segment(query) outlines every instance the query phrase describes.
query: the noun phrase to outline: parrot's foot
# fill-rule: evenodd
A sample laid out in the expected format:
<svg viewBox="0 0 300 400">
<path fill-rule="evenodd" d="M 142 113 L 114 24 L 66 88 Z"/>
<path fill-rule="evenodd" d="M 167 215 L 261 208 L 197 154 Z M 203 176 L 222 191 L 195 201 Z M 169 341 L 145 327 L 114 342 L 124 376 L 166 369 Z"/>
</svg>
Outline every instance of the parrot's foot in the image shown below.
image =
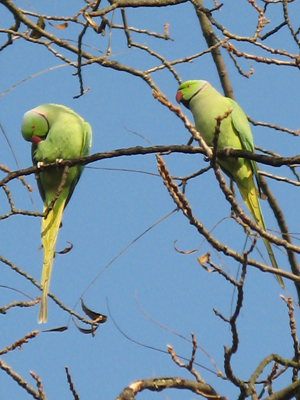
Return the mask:
<svg viewBox="0 0 300 400">
<path fill-rule="evenodd" d="M 230 146 L 226 147 L 224 147 L 223 150 L 224 151 L 226 156 L 229 157 L 230 153 L 230 150 L 233 150 L 234 148 Z"/>
<path fill-rule="evenodd" d="M 37 167 L 38 169 L 42 169 L 44 165 L 44 163 L 42 162 L 37 162 Z"/>
<path fill-rule="evenodd" d="M 60 159 L 56 159 L 56 165 L 58 166 L 62 164 L 63 160 L 61 157 Z"/>
</svg>

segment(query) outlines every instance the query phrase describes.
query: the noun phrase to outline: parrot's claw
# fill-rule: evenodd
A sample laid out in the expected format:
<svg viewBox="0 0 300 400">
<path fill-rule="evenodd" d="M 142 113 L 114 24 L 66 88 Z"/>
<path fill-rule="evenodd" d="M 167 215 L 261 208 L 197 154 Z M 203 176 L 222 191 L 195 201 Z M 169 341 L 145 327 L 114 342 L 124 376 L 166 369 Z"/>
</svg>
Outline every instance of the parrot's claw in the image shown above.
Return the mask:
<svg viewBox="0 0 300 400">
<path fill-rule="evenodd" d="M 60 164 L 64 161 L 63 160 L 61 157 L 60 159 L 56 159 L 56 164 L 57 166 L 62 165 Z"/>
<path fill-rule="evenodd" d="M 228 147 L 224 147 L 223 150 L 224 151 L 226 156 L 228 157 L 230 153 L 230 150 L 235 149 L 233 147 L 229 146 Z"/>
<path fill-rule="evenodd" d="M 37 167 L 38 169 L 42 169 L 44 165 L 44 163 L 42 162 L 37 162 Z"/>
</svg>

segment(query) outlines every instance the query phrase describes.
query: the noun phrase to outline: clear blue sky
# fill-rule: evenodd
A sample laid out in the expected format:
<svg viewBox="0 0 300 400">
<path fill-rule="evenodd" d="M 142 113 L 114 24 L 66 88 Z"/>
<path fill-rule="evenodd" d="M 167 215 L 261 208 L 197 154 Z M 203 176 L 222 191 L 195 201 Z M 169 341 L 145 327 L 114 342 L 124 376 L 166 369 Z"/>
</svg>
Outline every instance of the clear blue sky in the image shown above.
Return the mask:
<svg viewBox="0 0 300 400">
<path fill-rule="evenodd" d="M 210 250 L 214 262 L 220 266 L 221 259 L 178 211 L 166 219 L 140 239 L 106 269 L 84 295 L 85 305 L 108 316 L 107 299 L 114 320 L 130 338 L 164 351 L 170 343 L 178 355 L 190 357 L 192 347 L 189 343 L 149 321 L 137 307 L 136 296 L 142 309 L 153 319 L 189 339 L 191 331 L 195 334 L 199 345 L 206 350 L 223 372 L 223 346 L 232 344 L 229 327 L 213 314 L 213 307 L 229 318 L 232 305 L 233 290 L 218 274 L 209 274 L 198 265 L 195 255 L 183 255 L 175 252 L 173 242 L 182 250 L 199 249 L 198 256 Z M 48 68 L 63 64 L 44 48 L 19 39 L 1 53 L 0 74 L 0 120 L 21 168 L 31 166 L 30 145 L 23 140 L 20 131 L 21 120 L 26 111 L 40 104 L 53 102 L 69 106 L 91 124 L 93 131 L 92 153 L 148 144 L 128 130 L 138 132 L 154 144 L 185 144 L 189 137 L 180 120 L 154 99 L 148 86 L 136 77 L 94 65 L 83 69 L 83 85 L 91 90 L 76 101 L 72 98 L 79 93 L 79 84 L 74 69 L 64 66 L 44 73 L 23 83 L 3 96 L 4 92 L 21 81 Z M 86 168 L 63 217 L 63 226 L 60 230 L 56 250 L 62 250 L 71 242 L 75 248 L 69 253 L 55 257 L 50 291 L 69 307 L 73 307 L 91 282 L 111 260 L 145 230 L 176 207 L 159 177 L 135 172 L 136 170 L 157 173 L 155 155 L 122 158 L 94 163 Z M 34 340 L 2 358 L 34 387 L 35 383 L 28 373 L 32 370 L 40 376 L 48 399 L 71 398 L 64 370 L 65 365 L 69 367 L 76 389 L 82 399 L 115 398 L 124 387 L 136 379 L 165 376 L 181 376 L 192 379 L 191 375 L 176 366 L 166 354 L 141 347 L 122 336 L 109 315 L 107 323 L 99 327 L 94 338 L 80 333 L 72 322 L 65 333 L 42 333 Z M 283 292 L 274 278 L 249 267 L 246 280 L 244 306 L 238 321 L 240 348 L 233 360 L 236 375 L 246 380 L 264 356 L 274 353 L 290 359 L 293 355 L 286 306 L 278 296 Z M 292 129 L 299 129 L 299 70 L 253 63 L 254 75 L 247 79 L 239 75 L 229 57 L 223 52 L 236 99 L 246 113 L 256 120 L 273 123 Z M 133 35 L 133 39 L 164 55 L 168 61 L 204 51 L 206 45 L 191 3 L 171 8 L 127 10 L 128 25 L 162 33 L 166 21 L 173 41 L 160 41 L 145 35 Z M 230 218 L 230 209 L 211 171 L 187 184 L 186 194 L 195 215 L 208 229 L 213 229 L 216 237 L 238 251 L 243 251 L 244 233 Z M 39 281 L 42 263 L 42 252 L 37 251 L 40 245 L 40 218 L 16 216 L 1 221 L 0 239 L 0 254 Z M 49 317 L 46 326 L 37 325 L 38 306 L 27 309 L 16 308 L 1 316 L 1 349 L 35 329 L 47 329 L 68 323 L 69 316 L 48 299 Z M 215 18 L 232 32 L 241 35 L 253 34 L 256 24 L 256 13 L 246 1 L 237 3 L 225 0 L 221 12 L 215 13 Z M 260 127 L 252 127 L 255 144 L 288 157 L 299 153 L 299 137 Z M 111 58 L 143 70 L 160 64 L 141 51 L 127 48 L 124 33 L 113 30 L 111 40 Z M 299 234 L 298 187 L 268 180 L 269 184 L 285 214 L 290 231 Z M 193 62 L 175 67 L 182 79 L 205 79 L 221 90 L 215 67 L 209 54 Z M 32 187 L 33 206 L 25 188 L 17 179 L 9 184 L 16 208 L 41 211 L 42 205 L 34 178 L 30 176 L 25 179 Z M 50 15 L 72 15 L 85 3 L 75 0 L 71 2 L 18 2 L 21 8 Z M 178 176 L 187 175 L 205 166 L 202 156 L 184 156 L 172 155 L 163 157 L 171 174 Z M 39 294 L 36 288 L 2 263 L 0 283 L 21 291 L 34 298 Z M 13 382 L 4 372 L 0 371 L 0 397 L 4 399 L 25 399 L 29 396 Z M 154 81 L 174 104 L 178 84 L 171 74 L 164 70 L 153 75 Z M 198 366 L 201 376 L 222 395 L 234 398 L 237 393 L 234 387 Z M 286 29 L 282 32 L 271 38 L 269 44 L 297 54 L 297 48 Z M 4 136 L 0 134 L 0 162 L 12 170 L 18 169 Z M 83 40 L 105 53 L 109 34 L 104 37 L 90 31 Z M 27 299 L 21 294 L 0 288 L 0 305 Z M 76 38 L 79 31 L 71 25 L 64 31 L 58 31 L 47 24 L 46 29 L 64 38 Z M 282 21 L 282 11 L 278 6 L 275 14 L 270 7 L 268 31 Z M 262 205 L 267 228 L 278 229 L 266 201 Z M 1 5 L 0 12 L 0 27 L 10 27 L 14 22 Z M 287 168 L 273 169 L 263 166 L 263 170 L 293 178 Z M 166 392 L 170 398 L 195 398 L 190 392 Z M 212 370 L 213 366 L 204 354 L 198 351 L 197 362 Z M 275 249 L 276 258 L 283 269 L 288 268 L 286 258 L 280 250 Z M 223 257 L 223 266 L 235 274 L 238 267 L 229 259 Z M 9 208 L 5 195 L 0 191 L 1 214 L 8 212 Z M 291 6 L 294 16 L 299 15 L 299 4 Z M 241 65 L 247 73 L 251 65 L 242 59 Z M 115 11 L 114 22 L 121 23 L 120 11 Z M 286 289 L 294 295 L 293 285 L 286 283 Z M 264 245 L 259 241 L 259 249 L 265 255 Z M 254 50 L 246 45 L 245 50 L 251 54 Z M 207 1 L 206 7 L 213 7 L 213 1 Z M 146 393 L 140 397 L 161 395 Z M 7 39 L 1 34 L 1 44 Z M 191 114 L 184 109 L 191 121 Z"/>
</svg>

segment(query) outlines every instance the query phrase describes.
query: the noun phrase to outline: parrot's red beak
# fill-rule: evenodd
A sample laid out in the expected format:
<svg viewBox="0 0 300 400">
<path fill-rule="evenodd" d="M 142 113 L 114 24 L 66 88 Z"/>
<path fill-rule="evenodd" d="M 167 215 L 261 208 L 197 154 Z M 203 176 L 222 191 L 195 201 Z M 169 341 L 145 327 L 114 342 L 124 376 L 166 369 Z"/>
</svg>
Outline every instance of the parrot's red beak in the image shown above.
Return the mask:
<svg viewBox="0 0 300 400">
<path fill-rule="evenodd" d="M 37 136 L 32 136 L 31 141 L 31 142 L 36 145 L 42 140 L 41 137 Z"/>
<path fill-rule="evenodd" d="M 179 104 L 182 98 L 182 94 L 181 91 L 178 91 L 176 95 L 176 100 Z"/>
</svg>

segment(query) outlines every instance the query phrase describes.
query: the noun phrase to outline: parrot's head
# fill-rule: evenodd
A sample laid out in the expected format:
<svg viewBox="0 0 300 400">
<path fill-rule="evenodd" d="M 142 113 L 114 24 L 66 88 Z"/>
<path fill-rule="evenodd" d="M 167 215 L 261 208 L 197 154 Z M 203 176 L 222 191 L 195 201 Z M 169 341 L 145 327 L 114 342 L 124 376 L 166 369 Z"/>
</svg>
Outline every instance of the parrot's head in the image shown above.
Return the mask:
<svg viewBox="0 0 300 400">
<path fill-rule="evenodd" d="M 30 141 L 34 144 L 37 145 L 40 141 L 45 139 L 49 131 L 50 126 L 45 113 L 42 112 L 36 109 L 32 109 L 25 113 L 22 121 L 21 130 L 23 136 L 26 141 Z"/>
<path fill-rule="evenodd" d="M 192 98 L 196 95 L 206 87 L 211 85 L 206 81 L 202 80 L 191 80 L 183 83 L 179 86 L 176 96 L 176 100 L 178 103 L 182 103 L 185 107 L 189 108 L 189 104 Z"/>
</svg>

